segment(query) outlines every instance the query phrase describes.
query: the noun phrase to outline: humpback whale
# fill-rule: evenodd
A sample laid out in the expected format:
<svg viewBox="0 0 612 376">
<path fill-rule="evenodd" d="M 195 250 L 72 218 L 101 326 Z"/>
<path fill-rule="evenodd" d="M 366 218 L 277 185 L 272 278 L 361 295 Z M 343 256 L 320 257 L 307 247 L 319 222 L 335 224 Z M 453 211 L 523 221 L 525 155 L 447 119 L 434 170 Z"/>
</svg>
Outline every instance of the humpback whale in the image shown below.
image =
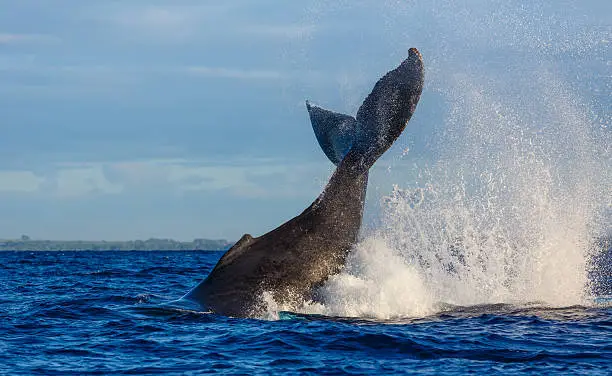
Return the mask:
<svg viewBox="0 0 612 376">
<path fill-rule="evenodd" d="M 207 277 L 183 297 L 217 314 L 239 317 L 257 316 L 266 308 L 261 298 L 263 292 L 270 292 L 275 301 L 296 305 L 306 300 L 316 300 L 316 291 L 330 276 L 339 272 L 343 266 L 347 255 L 357 241 L 362 219 L 369 169 L 400 135 L 415 110 L 422 91 L 424 77 L 422 57 L 417 49 L 410 48 L 406 59 L 378 81 L 359 109 L 355 117 L 337 113 L 306 103 L 315 136 L 326 155 L 337 167 L 322 193 L 299 215 L 256 239 L 247 233 L 225 253 Z"/>
</svg>

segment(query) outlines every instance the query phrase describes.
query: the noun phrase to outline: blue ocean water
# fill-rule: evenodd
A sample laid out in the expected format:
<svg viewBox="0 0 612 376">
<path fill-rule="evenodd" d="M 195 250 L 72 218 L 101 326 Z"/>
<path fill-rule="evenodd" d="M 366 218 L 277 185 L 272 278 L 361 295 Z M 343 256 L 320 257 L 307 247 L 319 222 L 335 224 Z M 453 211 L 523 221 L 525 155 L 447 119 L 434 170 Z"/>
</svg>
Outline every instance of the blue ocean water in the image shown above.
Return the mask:
<svg viewBox="0 0 612 376">
<path fill-rule="evenodd" d="M 294 374 L 391 374 L 404 373 L 441 374 L 508 374 L 516 372 L 531 374 L 570 374 L 609 375 L 612 370 L 612 307 L 600 296 L 601 304 L 588 307 L 545 308 L 536 304 L 523 306 L 499 305 L 449 308 L 437 314 L 416 319 L 375 320 L 339 318 L 281 312 L 279 320 L 238 319 L 178 308 L 165 304 L 180 297 L 203 278 L 221 256 L 221 252 L 2 252 L 0 256 L 0 374 L 29 374 L 51 375 L 84 374 L 198 374 L 210 373 L 255 374 L 285 373 Z"/>
</svg>

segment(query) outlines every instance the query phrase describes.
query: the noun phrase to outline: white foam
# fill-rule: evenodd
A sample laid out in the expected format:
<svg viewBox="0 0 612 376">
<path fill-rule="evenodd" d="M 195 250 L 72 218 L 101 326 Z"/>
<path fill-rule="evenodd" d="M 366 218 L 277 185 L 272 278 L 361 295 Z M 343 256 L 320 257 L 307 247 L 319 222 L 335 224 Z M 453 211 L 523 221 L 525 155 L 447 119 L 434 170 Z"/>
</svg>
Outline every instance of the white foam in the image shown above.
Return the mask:
<svg viewBox="0 0 612 376">
<path fill-rule="evenodd" d="M 374 236 L 367 239 L 358 245 L 348 258 L 345 269 L 342 273 L 331 277 L 320 292 L 324 298 L 322 304 L 307 304 L 299 310 L 305 313 L 314 313 L 332 316 L 361 317 L 384 319 L 396 317 L 406 317 L 423 316 L 435 312 L 435 305 L 424 283 L 419 271 L 415 266 L 410 264 L 394 250 L 388 247 L 383 239 Z"/>
</svg>

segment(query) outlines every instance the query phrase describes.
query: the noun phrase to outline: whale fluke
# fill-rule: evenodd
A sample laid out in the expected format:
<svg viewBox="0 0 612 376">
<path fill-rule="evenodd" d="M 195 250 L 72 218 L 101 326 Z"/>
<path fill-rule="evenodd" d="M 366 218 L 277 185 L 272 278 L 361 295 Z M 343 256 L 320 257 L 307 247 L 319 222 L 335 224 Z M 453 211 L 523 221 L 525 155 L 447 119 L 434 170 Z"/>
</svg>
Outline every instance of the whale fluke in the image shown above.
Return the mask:
<svg viewBox="0 0 612 376">
<path fill-rule="evenodd" d="M 299 215 L 256 239 L 246 234 L 222 257 L 206 279 L 188 293 L 184 298 L 198 303 L 204 308 L 219 314 L 234 316 L 257 316 L 265 309 L 261 297 L 263 292 L 270 292 L 276 301 L 296 305 L 306 300 L 315 299 L 315 289 L 326 281 L 329 276 L 339 272 L 344 264 L 347 254 L 356 242 L 362 219 L 369 169 L 400 135 L 416 108 L 423 86 L 423 64 L 421 54 L 411 47 L 407 58 L 399 66 L 382 77 L 376 84 L 359 109 L 356 117 L 335 113 L 307 103 L 307 107 L 316 137 L 325 154 L 337 167 L 324 190 L 314 202 Z"/>
<path fill-rule="evenodd" d="M 361 154 L 363 167 L 369 169 L 378 158 L 389 148 L 402 132 L 416 109 L 423 88 L 424 76 L 422 57 L 417 48 L 410 48 L 408 57 L 399 66 L 382 77 L 375 85 L 372 91 L 364 101 L 357 113 L 356 120 L 360 125 L 356 142 L 353 148 L 357 154 Z"/>
<path fill-rule="evenodd" d="M 331 162 L 338 165 L 348 152 L 352 146 L 358 130 L 358 124 L 354 117 L 347 115 L 330 111 L 314 105 L 311 105 L 309 101 L 305 101 L 315 135 L 322 149 Z"/>
</svg>

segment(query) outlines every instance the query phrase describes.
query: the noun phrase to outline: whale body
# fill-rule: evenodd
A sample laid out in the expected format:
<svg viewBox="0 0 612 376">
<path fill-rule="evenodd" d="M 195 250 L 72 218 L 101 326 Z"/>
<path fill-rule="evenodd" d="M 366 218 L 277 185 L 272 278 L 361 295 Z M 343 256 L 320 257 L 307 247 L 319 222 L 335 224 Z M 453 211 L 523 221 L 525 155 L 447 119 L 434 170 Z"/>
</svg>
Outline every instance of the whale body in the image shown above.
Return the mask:
<svg viewBox="0 0 612 376">
<path fill-rule="evenodd" d="M 316 291 L 330 276 L 339 272 L 344 265 L 347 254 L 355 244 L 361 226 L 369 169 L 400 135 L 414 112 L 422 91 L 424 77 L 422 57 L 416 48 L 411 48 L 406 59 L 396 68 L 385 75 L 378 81 L 359 109 L 355 117 L 337 113 L 306 103 L 315 135 L 323 151 L 337 167 L 324 190 L 313 203 L 299 215 L 256 239 L 247 233 L 224 254 L 206 278 L 182 298 L 199 304 L 202 308 L 218 314 L 240 317 L 258 316 L 266 308 L 261 298 L 264 292 L 270 292 L 276 302 L 296 304 L 309 300 L 316 300 Z"/>
</svg>

